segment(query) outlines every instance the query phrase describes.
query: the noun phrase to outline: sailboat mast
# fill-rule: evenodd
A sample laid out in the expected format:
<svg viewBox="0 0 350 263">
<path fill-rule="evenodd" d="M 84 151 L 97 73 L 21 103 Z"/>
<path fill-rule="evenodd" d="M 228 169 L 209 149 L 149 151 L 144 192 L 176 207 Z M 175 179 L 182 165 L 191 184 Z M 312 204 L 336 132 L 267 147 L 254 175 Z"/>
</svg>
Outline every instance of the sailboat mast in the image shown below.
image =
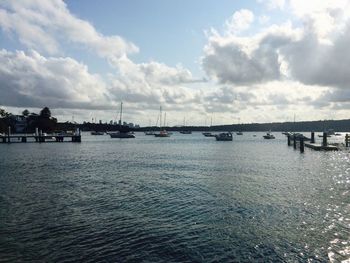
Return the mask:
<svg viewBox="0 0 350 263">
<path fill-rule="evenodd" d="M 162 119 L 162 108 L 160 105 L 160 129 L 161 131 Z"/>
<path fill-rule="evenodd" d="M 164 119 L 164 123 L 163 127 L 166 127 L 166 113 L 165 111 Z"/>
<path fill-rule="evenodd" d="M 120 125 L 122 125 L 122 110 L 123 102 L 121 102 L 120 115 Z"/>
</svg>

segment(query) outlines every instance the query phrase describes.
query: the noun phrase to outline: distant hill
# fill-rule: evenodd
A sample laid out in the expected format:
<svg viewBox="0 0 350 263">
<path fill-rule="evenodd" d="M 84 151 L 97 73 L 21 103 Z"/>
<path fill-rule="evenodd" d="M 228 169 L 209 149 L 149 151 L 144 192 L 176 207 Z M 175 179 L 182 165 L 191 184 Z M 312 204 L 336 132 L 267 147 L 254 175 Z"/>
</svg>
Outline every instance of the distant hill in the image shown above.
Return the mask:
<svg viewBox="0 0 350 263">
<path fill-rule="evenodd" d="M 313 121 L 291 122 L 285 122 L 263 123 L 240 124 L 224 125 L 220 125 L 208 127 L 204 126 L 197 126 L 175 127 L 164 127 L 168 130 L 175 131 L 185 130 L 198 131 L 263 131 L 297 131 L 312 132 L 310 131 L 321 132 L 329 129 L 333 129 L 337 132 L 350 132 L 350 118 L 345 120 L 331 120 Z M 148 130 L 157 129 L 157 127 L 144 127 L 139 130 L 143 131 Z"/>
</svg>

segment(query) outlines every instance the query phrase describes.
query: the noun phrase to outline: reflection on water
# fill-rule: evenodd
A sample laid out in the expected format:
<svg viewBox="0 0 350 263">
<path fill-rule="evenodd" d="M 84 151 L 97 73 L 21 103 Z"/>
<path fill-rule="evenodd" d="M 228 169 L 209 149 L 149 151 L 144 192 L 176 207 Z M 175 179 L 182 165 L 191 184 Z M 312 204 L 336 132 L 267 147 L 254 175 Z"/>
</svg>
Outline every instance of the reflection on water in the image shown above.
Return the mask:
<svg viewBox="0 0 350 263">
<path fill-rule="evenodd" d="M 205 138 L 199 132 L 188 135 L 175 134 L 169 138 L 156 138 L 139 134 L 132 140 L 113 140 L 106 136 L 84 136 L 82 144 L 22 144 L 0 145 L 0 261 L 88 261 L 137 262 L 141 261 L 158 262 L 287 261 L 341 262 L 350 258 L 350 161 L 348 152 L 314 152 L 307 149 L 303 155 L 287 146 L 285 137 L 278 134 L 276 140 L 266 141 L 259 132 L 255 138 L 249 133 L 234 137 L 233 142 L 217 142 L 212 138 Z"/>
</svg>

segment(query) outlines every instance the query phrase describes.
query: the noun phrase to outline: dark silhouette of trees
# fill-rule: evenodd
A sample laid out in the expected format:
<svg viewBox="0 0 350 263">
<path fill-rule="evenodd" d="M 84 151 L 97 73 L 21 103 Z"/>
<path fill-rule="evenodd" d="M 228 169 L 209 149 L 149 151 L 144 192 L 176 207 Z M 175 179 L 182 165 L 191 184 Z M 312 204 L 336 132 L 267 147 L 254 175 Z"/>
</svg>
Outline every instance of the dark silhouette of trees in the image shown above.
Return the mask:
<svg viewBox="0 0 350 263">
<path fill-rule="evenodd" d="M 30 113 L 28 109 L 25 109 L 22 113 L 22 115 L 26 117 L 29 116 Z"/>
<path fill-rule="evenodd" d="M 51 112 L 49 108 L 48 107 L 44 107 L 41 111 L 40 113 L 40 117 L 46 118 L 50 118 L 51 116 Z"/>
<path fill-rule="evenodd" d="M 11 114 L 12 116 L 12 114 L 5 111 L 4 109 L 0 108 L 0 117 L 9 117 Z"/>
</svg>

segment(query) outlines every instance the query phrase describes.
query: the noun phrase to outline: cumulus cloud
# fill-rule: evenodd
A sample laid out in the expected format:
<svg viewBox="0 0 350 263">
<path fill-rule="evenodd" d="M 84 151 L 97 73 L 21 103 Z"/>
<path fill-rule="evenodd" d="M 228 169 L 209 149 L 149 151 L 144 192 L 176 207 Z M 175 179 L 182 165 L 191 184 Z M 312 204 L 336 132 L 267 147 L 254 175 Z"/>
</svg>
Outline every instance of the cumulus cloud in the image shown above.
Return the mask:
<svg viewBox="0 0 350 263">
<path fill-rule="evenodd" d="M 235 85 L 265 83 L 271 81 L 280 80 L 286 77 L 306 84 L 342 88 L 350 88 L 350 77 L 347 73 L 347 68 L 350 63 L 350 56 L 347 50 L 350 43 L 350 28 L 348 8 L 339 4 L 334 6 L 327 5 L 316 12 L 332 18 L 331 28 L 320 32 L 319 21 L 328 21 L 315 16 L 313 11 L 300 13 L 304 18 L 304 23 L 302 27 L 296 27 L 290 23 L 280 26 L 273 25 L 252 36 L 244 37 L 213 34 L 208 39 L 208 43 L 204 50 L 204 56 L 202 60 L 202 65 L 207 74 L 221 83 L 230 83 Z M 296 3 L 301 1 L 292 1 L 295 10 L 299 10 Z"/>
<path fill-rule="evenodd" d="M 89 73 L 87 66 L 80 63 L 70 58 L 47 58 L 34 51 L 28 54 L 22 51 L 12 52 L 0 50 L 0 77 L 1 89 L 0 104 L 10 106 L 35 107 L 41 107 L 44 105 L 49 105 L 53 107 L 82 108 L 105 108 L 108 101 L 108 91 L 106 86 L 99 76 Z"/>
<path fill-rule="evenodd" d="M 269 9 L 276 9 L 276 8 L 280 9 L 284 9 L 286 0 L 257 0 L 258 3 L 264 3 L 267 7 Z"/>
<path fill-rule="evenodd" d="M 254 20 L 254 14 L 249 10 L 245 9 L 241 9 L 241 10 L 235 12 L 230 18 L 226 20 L 225 24 L 226 28 L 226 33 L 229 34 L 236 34 L 249 28 L 252 23 Z"/>
<path fill-rule="evenodd" d="M 132 43 L 119 36 L 105 36 L 97 31 L 90 23 L 71 14 L 66 5 L 62 0 L 25 0 L 23 1 L 0 1 L 0 26 L 6 32 L 17 35 L 20 42 L 28 47 L 51 54 L 55 54 L 59 53 L 62 42 L 73 43 L 84 46 L 89 49 L 97 53 L 99 56 L 109 58 L 139 51 L 138 47 Z"/>
</svg>

